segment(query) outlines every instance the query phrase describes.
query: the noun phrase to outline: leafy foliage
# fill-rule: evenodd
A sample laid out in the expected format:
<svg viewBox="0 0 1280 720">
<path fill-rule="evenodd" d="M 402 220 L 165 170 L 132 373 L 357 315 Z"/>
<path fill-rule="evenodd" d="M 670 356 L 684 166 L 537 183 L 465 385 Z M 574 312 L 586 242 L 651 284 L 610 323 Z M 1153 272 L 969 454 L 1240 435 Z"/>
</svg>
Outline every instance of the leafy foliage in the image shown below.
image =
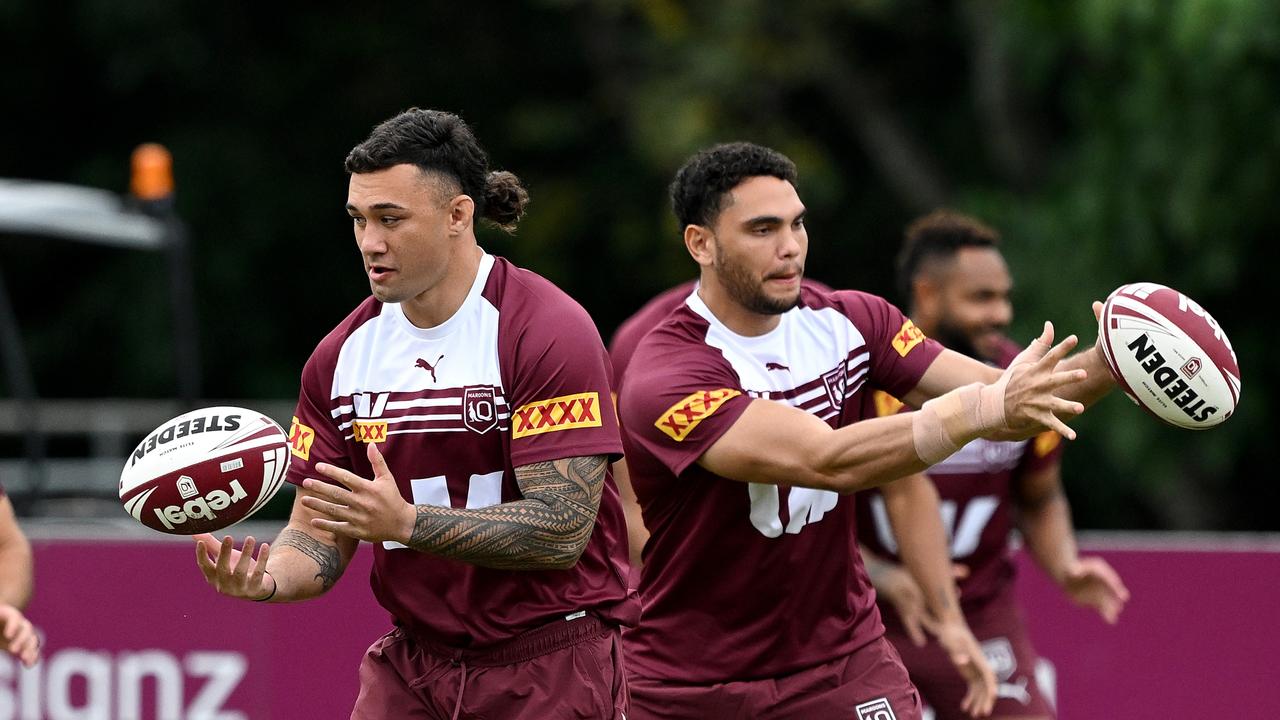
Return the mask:
<svg viewBox="0 0 1280 720">
<path fill-rule="evenodd" d="M 450 4 L 377 4 L 359 9 L 309 6 L 281 22 L 211 4 L 63 2 L 0 4 L 0 40 L 25 69 L 0 78 L 16 128 L 0 157 L 0 176 L 51 179 L 125 190 L 128 153 L 141 141 L 163 141 L 176 156 L 178 203 L 195 241 L 206 391 L 209 397 L 287 397 L 295 394 L 298 370 L 315 343 L 367 293 L 342 210 L 346 187 L 340 161 L 376 122 L 412 104 L 458 110 L 473 124 L 496 164 L 522 175 L 534 200 L 516 238 L 487 233 L 485 246 L 549 276 L 584 302 L 605 335 L 649 296 L 694 274 L 666 205 L 665 186 L 684 157 L 707 143 L 744 138 L 776 146 L 797 160 L 811 228 L 810 274 L 830 283 L 893 296 L 891 263 L 902 228 L 913 216 L 943 203 L 978 215 L 1002 230 L 1017 283 L 1015 337 L 1029 337 L 1044 317 L 1089 341 L 1095 336 L 1089 303 L 1126 281 L 1168 283 L 1201 301 L 1229 330 L 1243 369 L 1245 390 L 1238 418 L 1196 436 L 1161 426 L 1116 395 L 1086 414 L 1067 459 L 1069 491 L 1082 525 L 1110 527 L 1277 528 L 1270 510 L 1280 498 L 1261 462 L 1267 406 L 1276 393 L 1267 358 L 1271 289 L 1260 254 L 1280 228 L 1274 197 L 1280 186 L 1280 6 L 1260 0 L 1013 2 L 1006 0 L 816 0 L 807 3 L 556 0 L 490 7 Z M 0 259 L 46 396 L 163 395 L 172 391 L 162 264 L 156 258 L 0 237 Z M 98 360 L 94 375 L 81 372 L 86 351 Z"/>
</svg>

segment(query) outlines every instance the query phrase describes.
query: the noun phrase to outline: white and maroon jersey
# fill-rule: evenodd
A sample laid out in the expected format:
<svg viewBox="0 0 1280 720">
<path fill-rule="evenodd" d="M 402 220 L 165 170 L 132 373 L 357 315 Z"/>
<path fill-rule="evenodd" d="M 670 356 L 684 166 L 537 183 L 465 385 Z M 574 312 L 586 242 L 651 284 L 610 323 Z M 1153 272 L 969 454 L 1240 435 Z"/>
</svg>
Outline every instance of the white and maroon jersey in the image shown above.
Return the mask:
<svg viewBox="0 0 1280 720">
<path fill-rule="evenodd" d="M 617 327 L 608 344 L 608 350 L 613 370 L 613 380 L 615 388 L 619 387 L 631 358 L 643 337 L 662 322 L 671 312 L 684 305 L 685 301 L 699 285 L 695 279 L 673 287 L 654 297 Z M 803 278 L 802 283 L 817 290 L 829 292 L 833 289 L 817 280 Z"/>
<path fill-rule="evenodd" d="M 741 482 L 720 477 L 700 467 L 695 461 L 731 427 L 754 397 L 790 404 L 839 427 L 861 420 L 872 406 L 866 399 L 872 387 L 903 394 L 913 388 L 941 349 L 884 299 L 853 291 L 826 292 L 802 286 L 799 305 L 781 316 L 778 328 L 760 337 L 737 336 L 717 320 L 695 292 L 639 343 L 622 382 L 619 404 L 630 474 L 651 535 L 645 547 L 640 589 L 644 607 L 641 625 L 625 634 L 628 666 L 640 676 L 682 682 L 706 683 L 780 676 L 852 652 L 884 632 L 857 549 L 853 501 L 834 492 Z"/>
<path fill-rule="evenodd" d="M 371 478 L 365 443 L 376 441 L 405 498 L 413 503 L 474 509 L 522 499 L 514 475 L 514 467 L 568 457 L 619 454 L 621 446 L 610 390 L 610 373 L 603 345 L 591 319 L 577 303 L 542 277 L 486 254 L 467 298 L 451 319 L 431 329 L 416 328 L 398 305 L 368 299 L 320 343 L 303 370 L 301 394 L 291 432 L 292 461 L 288 480 L 298 485 L 306 477 L 323 479 L 313 468 L 323 461 Z M 379 601 L 401 625 L 421 637 L 452 647 L 486 646 L 576 611 L 591 611 L 616 624 L 635 624 L 639 603 L 627 593 L 626 532 L 616 488 L 611 479 L 606 482 L 595 528 L 581 560 L 569 570 L 519 571 L 489 569 L 388 543 L 376 544 L 371 583 Z"/>
<path fill-rule="evenodd" d="M 1047 431 L 1029 440 L 1010 442 L 976 439 L 927 471 L 939 494 L 943 525 L 947 532 L 952 560 L 969 566 L 969 575 L 958 582 L 962 607 L 968 612 L 981 606 L 1005 589 L 1014 579 L 1015 569 L 1010 557 L 1009 539 L 1014 526 L 1014 495 L 1020 478 L 1059 463 L 1061 438 L 1056 432 Z M 872 552 L 898 561 L 898 545 L 888 518 L 885 503 L 879 489 L 857 494 L 859 540 Z M 879 415 L 890 415 L 902 410 L 902 404 L 890 395 L 878 391 L 873 398 Z M 1003 345 L 997 366 L 1007 367 L 1020 350 L 1011 340 Z M 882 613 L 894 613 L 891 604 L 881 604 Z"/>
</svg>

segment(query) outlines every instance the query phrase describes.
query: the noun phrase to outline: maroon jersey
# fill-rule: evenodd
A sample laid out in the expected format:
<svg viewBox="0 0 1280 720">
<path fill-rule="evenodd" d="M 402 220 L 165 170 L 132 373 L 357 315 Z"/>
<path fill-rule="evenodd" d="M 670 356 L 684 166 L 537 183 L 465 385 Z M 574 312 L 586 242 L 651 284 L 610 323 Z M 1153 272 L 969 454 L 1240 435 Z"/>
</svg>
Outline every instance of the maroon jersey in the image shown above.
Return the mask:
<svg viewBox="0 0 1280 720">
<path fill-rule="evenodd" d="M 326 462 L 371 478 L 365 443 L 376 441 L 405 498 L 416 504 L 477 508 L 521 499 L 513 468 L 572 456 L 615 455 L 622 449 L 610 394 L 610 373 L 600 337 L 586 311 L 551 283 L 504 260 L 485 254 L 473 286 L 458 312 L 439 326 L 423 330 L 410 323 L 399 306 L 368 299 L 320 343 L 303 370 L 301 395 L 290 434 L 293 457 L 288 479 L 295 484 L 313 476 L 316 462 Z M 587 609 L 615 624 L 634 624 L 639 603 L 628 594 L 625 523 L 614 484 L 607 480 L 594 532 L 579 562 L 569 570 L 514 571 L 485 568 L 388 543 L 376 544 L 371 583 L 379 601 L 409 632 L 452 647 L 486 646 L 567 614 Z"/>
<path fill-rule="evenodd" d="M 824 292 L 804 286 L 798 306 L 782 315 L 778 328 L 760 337 L 739 337 L 718 321 L 695 292 L 640 342 L 622 382 L 619 404 L 630 473 L 651 536 L 645 547 L 640 589 L 644 604 L 643 623 L 625 635 L 628 667 L 638 676 L 682 682 L 707 683 L 779 676 L 848 654 L 879 637 L 883 631 L 856 543 L 853 499 L 828 491 L 739 482 L 715 476 L 695 461 L 733 425 L 753 397 L 786 403 L 809 412 L 836 428 L 863 419 L 864 397 L 874 386 L 898 393 L 910 391 L 941 349 L 884 299 L 854 291 Z"/>
<path fill-rule="evenodd" d="M 642 338 L 674 310 L 684 304 L 685 300 L 697 287 L 697 281 L 687 281 L 667 290 L 651 299 L 639 310 L 617 327 L 609 343 L 608 350 L 612 365 L 615 387 L 619 386 L 628 364 Z"/>
<path fill-rule="evenodd" d="M 1051 430 L 1032 439 L 1018 442 L 1004 442 L 976 439 L 926 472 L 938 489 L 944 528 L 948 531 L 951 554 L 954 561 L 969 566 L 970 574 L 959 582 L 961 603 L 967 611 L 994 597 L 1014 576 L 1014 567 L 1009 558 L 1009 538 L 1014 519 L 1012 501 L 1017 482 L 1023 474 L 1041 470 L 1058 462 L 1060 455 L 1060 436 Z M 873 552 L 897 560 L 898 550 L 881 493 L 875 490 L 857 494 L 859 540 Z M 893 414 L 902 408 L 902 404 L 888 394 L 877 393 L 874 399 L 879 415 Z M 1020 350 L 1011 340 L 1002 347 L 998 366 L 1006 368 Z"/>
</svg>

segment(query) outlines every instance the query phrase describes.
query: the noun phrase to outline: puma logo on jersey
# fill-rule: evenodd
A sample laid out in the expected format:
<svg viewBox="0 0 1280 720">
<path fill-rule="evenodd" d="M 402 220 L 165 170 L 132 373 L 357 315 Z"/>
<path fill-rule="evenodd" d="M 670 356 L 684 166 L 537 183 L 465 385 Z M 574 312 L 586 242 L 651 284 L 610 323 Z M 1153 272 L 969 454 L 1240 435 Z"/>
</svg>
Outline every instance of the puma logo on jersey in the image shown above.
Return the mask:
<svg viewBox="0 0 1280 720">
<path fill-rule="evenodd" d="M 773 362 L 766 362 L 765 367 L 766 371 L 785 371 L 789 372 L 789 367 L 785 365 L 779 363 Z"/>
<path fill-rule="evenodd" d="M 432 379 L 432 383 L 436 382 L 436 378 L 435 369 L 443 358 L 443 354 L 441 354 L 434 364 L 428 363 L 425 359 L 419 358 L 416 361 L 415 366 L 421 368 L 430 372 Z"/>
</svg>

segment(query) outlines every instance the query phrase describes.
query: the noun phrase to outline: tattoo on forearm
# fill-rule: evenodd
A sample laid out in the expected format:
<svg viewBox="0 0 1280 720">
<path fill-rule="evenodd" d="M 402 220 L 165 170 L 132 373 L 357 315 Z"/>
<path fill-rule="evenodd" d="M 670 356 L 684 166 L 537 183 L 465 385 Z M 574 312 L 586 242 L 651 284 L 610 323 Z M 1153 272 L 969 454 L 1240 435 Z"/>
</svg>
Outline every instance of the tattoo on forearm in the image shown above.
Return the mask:
<svg viewBox="0 0 1280 720">
<path fill-rule="evenodd" d="M 516 469 L 516 479 L 524 499 L 486 508 L 465 510 L 429 505 L 418 505 L 416 523 L 408 545 L 414 549 L 441 555 L 488 567 L 506 569 L 565 569 L 576 563 L 591 535 L 601 500 L 607 465 L 607 456 L 585 456 L 526 465 Z"/>
<path fill-rule="evenodd" d="M 286 529 L 280 533 L 276 541 L 276 547 L 286 546 L 294 548 L 314 561 L 318 566 L 319 570 L 314 577 L 321 582 L 323 589 L 327 591 L 337 580 L 340 575 L 340 553 L 338 547 L 325 544 L 307 534 L 297 530 Z"/>
</svg>

